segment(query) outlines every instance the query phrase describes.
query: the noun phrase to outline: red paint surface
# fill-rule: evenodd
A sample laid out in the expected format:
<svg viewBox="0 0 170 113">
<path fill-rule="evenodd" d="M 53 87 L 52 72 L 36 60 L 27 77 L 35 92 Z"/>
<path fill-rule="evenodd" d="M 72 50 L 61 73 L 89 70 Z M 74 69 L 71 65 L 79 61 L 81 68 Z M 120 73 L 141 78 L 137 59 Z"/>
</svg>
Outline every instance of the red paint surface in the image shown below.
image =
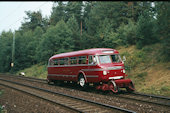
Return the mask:
<svg viewBox="0 0 170 113">
<path fill-rule="evenodd" d="M 93 48 L 95 49 L 90 49 L 78 51 L 65 53 L 55 55 L 50 58 L 49 61 L 58 58 L 62 58 L 80 56 L 87 56 L 87 60 L 86 64 L 80 65 L 65 65 L 57 66 L 51 67 L 53 66 L 48 66 L 48 74 L 47 79 L 50 80 L 59 80 L 74 81 L 78 81 L 78 78 L 79 74 L 83 74 L 86 80 L 86 82 L 93 83 L 97 83 L 101 82 L 106 83 L 110 82 L 109 77 L 122 76 L 123 76 L 123 79 L 115 80 L 114 80 L 117 86 L 122 87 L 126 87 L 132 81 L 129 79 L 124 79 L 126 75 L 123 73 L 124 65 L 122 62 L 118 63 L 114 63 L 100 64 L 100 63 L 96 65 L 88 65 L 88 56 L 91 55 L 110 55 L 110 53 L 102 53 L 102 51 L 106 51 L 106 50 L 110 51 L 114 51 L 114 54 L 119 54 L 119 52 L 117 50 L 108 48 Z M 109 85 L 105 84 L 97 88 L 100 89 L 105 90 L 109 89 Z M 112 70 L 107 68 L 114 67 L 116 66 L 122 66 L 122 68 L 120 69 Z M 103 71 L 105 70 L 107 71 L 107 75 L 103 75 Z M 55 76 L 48 76 L 50 75 L 54 75 Z M 67 76 L 63 76 L 62 75 L 66 75 Z M 61 75 L 62 76 L 58 76 L 59 75 Z M 96 76 L 98 77 L 93 77 Z"/>
</svg>

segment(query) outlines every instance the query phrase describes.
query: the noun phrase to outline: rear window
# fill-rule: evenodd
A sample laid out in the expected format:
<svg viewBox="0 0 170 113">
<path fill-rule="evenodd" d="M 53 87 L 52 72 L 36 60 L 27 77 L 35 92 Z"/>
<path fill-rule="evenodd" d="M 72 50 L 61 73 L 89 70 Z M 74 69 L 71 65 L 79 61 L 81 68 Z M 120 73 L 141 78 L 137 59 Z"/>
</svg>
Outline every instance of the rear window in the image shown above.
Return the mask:
<svg viewBox="0 0 170 113">
<path fill-rule="evenodd" d="M 50 66 L 54 65 L 54 60 L 50 59 L 52 60 L 50 60 L 48 65 Z"/>
</svg>

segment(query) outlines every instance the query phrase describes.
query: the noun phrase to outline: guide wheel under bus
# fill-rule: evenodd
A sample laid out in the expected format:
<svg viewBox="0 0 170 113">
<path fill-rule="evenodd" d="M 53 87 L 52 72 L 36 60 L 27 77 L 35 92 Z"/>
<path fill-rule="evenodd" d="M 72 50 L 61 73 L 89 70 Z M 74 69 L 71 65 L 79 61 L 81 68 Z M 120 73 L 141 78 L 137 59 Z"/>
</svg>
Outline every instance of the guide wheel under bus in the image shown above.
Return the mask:
<svg viewBox="0 0 170 113">
<path fill-rule="evenodd" d="M 134 90 L 135 92 L 135 88 L 133 83 L 131 82 L 130 82 L 128 87 L 126 87 L 127 92 L 132 93 Z"/>
<path fill-rule="evenodd" d="M 108 84 L 109 84 L 109 88 L 113 93 L 117 93 L 119 90 L 119 89 L 116 84 L 115 81 L 111 80 Z"/>
</svg>

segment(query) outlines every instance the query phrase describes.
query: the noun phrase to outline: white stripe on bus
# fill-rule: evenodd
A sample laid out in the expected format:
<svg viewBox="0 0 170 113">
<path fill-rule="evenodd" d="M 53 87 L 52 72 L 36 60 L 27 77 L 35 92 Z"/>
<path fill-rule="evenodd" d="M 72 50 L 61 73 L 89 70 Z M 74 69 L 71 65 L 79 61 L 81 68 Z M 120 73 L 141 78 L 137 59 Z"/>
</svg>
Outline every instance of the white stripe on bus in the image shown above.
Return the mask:
<svg viewBox="0 0 170 113">
<path fill-rule="evenodd" d="M 122 69 L 122 66 L 114 66 L 116 67 L 112 67 L 102 68 L 90 69 L 82 69 L 82 71 L 98 71 L 111 70 L 115 70 Z"/>
<path fill-rule="evenodd" d="M 48 76 L 52 76 L 63 77 L 76 77 L 76 75 L 65 75 L 53 74 L 48 74 Z M 87 78 L 93 78 L 98 77 L 98 75 L 86 75 Z"/>
<path fill-rule="evenodd" d="M 66 75 L 54 74 L 48 74 L 48 76 L 52 76 L 65 77 L 76 77 L 76 75 Z"/>
<path fill-rule="evenodd" d="M 87 78 L 94 78 L 98 77 L 98 75 L 86 75 Z"/>
</svg>

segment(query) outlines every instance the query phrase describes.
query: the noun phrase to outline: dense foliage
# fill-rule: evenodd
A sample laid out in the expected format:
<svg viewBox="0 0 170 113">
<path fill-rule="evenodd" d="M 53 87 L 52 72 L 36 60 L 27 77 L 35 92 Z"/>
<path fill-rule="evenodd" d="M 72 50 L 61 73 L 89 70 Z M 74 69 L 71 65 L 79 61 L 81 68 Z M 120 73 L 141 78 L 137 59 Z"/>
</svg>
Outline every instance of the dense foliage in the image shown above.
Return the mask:
<svg viewBox="0 0 170 113">
<path fill-rule="evenodd" d="M 35 12 L 27 11 L 25 12 L 27 16 L 19 29 L 15 31 L 15 47 L 13 51 L 13 41 L 14 33 L 10 31 L 3 31 L 0 35 L 0 72 L 12 72 L 17 71 L 38 63 L 42 62 L 47 63 L 48 59 L 54 54 L 90 48 L 102 47 L 111 48 L 115 48 L 118 46 L 123 46 L 136 45 L 137 48 L 140 49 L 147 45 L 159 42 L 162 44 L 162 50 L 161 55 L 163 55 L 166 60 L 170 61 L 170 45 L 169 47 L 170 39 L 169 31 L 170 23 L 170 2 L 143 2 L 139 1 L 133 2 L 122 1 L 118 2 L 81 2 L 74 2 L 72 1 L 68 2 L 64 2 L 60 1 L 58 2 L 54 2 L 50 18 L 43 17 L 40 11 Z M 11 62 L 14 62 L 14 67 L 11 67 Z"/>
</svg>

